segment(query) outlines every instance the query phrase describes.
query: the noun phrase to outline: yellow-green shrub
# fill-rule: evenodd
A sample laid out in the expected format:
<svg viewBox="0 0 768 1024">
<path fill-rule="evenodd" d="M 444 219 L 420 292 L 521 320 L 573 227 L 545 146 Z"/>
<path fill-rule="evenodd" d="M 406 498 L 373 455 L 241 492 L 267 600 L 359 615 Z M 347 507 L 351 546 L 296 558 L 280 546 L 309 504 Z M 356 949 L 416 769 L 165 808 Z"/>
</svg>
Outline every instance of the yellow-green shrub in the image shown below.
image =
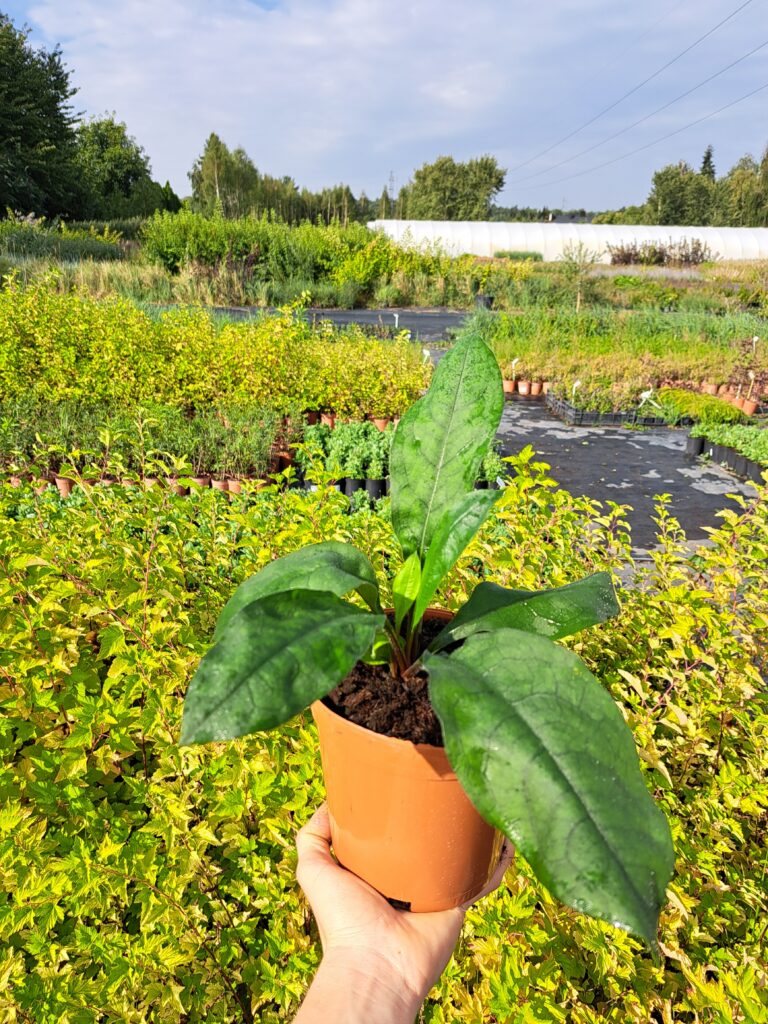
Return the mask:
<svg viewBox="0 0 768 1024">
<path fill-rule="evenodd" d="M 154 318 L 124 299 L 93 300 L 78 293 L 59 294 L 47 281 L 24 289 L 12 281 L 0 294 L 0 400 L 28 394 L 44 399 L 78 398 L 86 402 L 133 403 L 150 400 L 192 408 L 222 398 L 256 400 L 284 412 L 297 405 L 304 409 L 334 408 L 342 414 L 392 414 L 405 411 L 426 384 L 429 373 L 418 348 L 407 343 L 404 337 L 392 343 L 369 338 L 357 327 L 338 332 L 326 324 L 314 329 L 293 309 L 245 323 L 220 325 L 203 309 L 173 310 Z"/>
<path fill-rule="evenodd" d="M 93 490 L 68 499 L 0 488 L 0 926 L 0 1020 L 42 1024 L 279 1022 L 291 1020 L 321 955 L 316 929 L 295 881 L 294 834 L 324 795 L 314 726 L 306 715 L 277 731 L 210 748 L 177 749 L 182 697 L 223 603 L 243 577 L 289 549 L 322 539 L 350 540 L 369 554 L 379 574 L 397 569 L 383 560 L 392 535 L 387 520 L 372 514 L 347 515 L 347 501 L 335 491 L 262 493 L 229 501 L 211 492 L 189 499 L 152 491 Z M 516 1022 L 751 1024 L 768 1018 L 764 945 L 766 913 L 765 857 L 768 815 L 768 705 L 764 683 L 768 630 L 768 491 L 728 513 L 707 547 L 690 560 L 673 520 L 659 512 L 659 551 L 621 592 L 621 618 L 575 638 L 573 644 L 608 686 L 634 731 L 649 784 L 671 820 L 678 858 L 660 933 L 664 959 L 658 967 L 628 935 L 561 907 L 532 879 L 520 859 L 501 890 L 469 911 L 460 947 L 424 1007 L 423 1019 L 434 1024 Z M 556 487 L 527 452 L 491 521 L 455 570 L 440 599 L 451 607 L 479 576 L 523 587 L 561 584 L 603 567 L 632 579 L 623 509 L 573 498 Z"/>
</svg>

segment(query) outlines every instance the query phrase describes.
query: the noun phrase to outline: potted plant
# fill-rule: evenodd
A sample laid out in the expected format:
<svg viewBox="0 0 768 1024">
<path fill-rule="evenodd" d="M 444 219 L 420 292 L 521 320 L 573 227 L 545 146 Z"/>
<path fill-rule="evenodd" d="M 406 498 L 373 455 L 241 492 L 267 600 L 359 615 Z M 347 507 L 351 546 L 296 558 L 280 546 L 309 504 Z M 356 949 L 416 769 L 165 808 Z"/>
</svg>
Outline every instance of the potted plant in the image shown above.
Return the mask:
<svg viewBox="0 0 768 1024">
<path fill-rule="evenodd" d="M 389 449 L 391 441 L 391 433 L 388 429 L 382 432 L 377 429 L 369 435 L 367 447 L 365 468 L 366 480 L 365 487 L 369 497 L 373 500 L 383 497 L 386 492 L 386 479 L 388 472 Z"/>
<path fill-rule="evenodd" d="M 480 891 L 494 869 L 504 832 L 553 894 L 573 907 L 633 932 L 655 947 L 658 915 L 675 860 L 669 828 L 646 787 L 630 731 L 611 697 L 578 657 L 553 641 L 611 617 L 618 609 L 610 578 L 605 572 L 554 590 L 527 592 L 481 582 L 456 614 L 429 610 L 440 585 L 504 492 L 472 489 L 500 420 L 504 396 L 496 360 L 479 336 L 467 335 L 441 360 L 428 393 L 405 414 L 394 436 L 390 460 L 392 524 L 403 559 L 392 583 L 393 609 L 385 611 L 372 563 L 355 547 L 334 541 L 311 545 L 273 562 L 240 585 L 220 615 L 212 647 L 202 659 L 185 698 L 180 743 L 219 742 L 281 725 L 310 704 L 319 730 L 334 850 L 338 860 L 389 898 L 417 912 L 459 905 Z"/>
<path fill-rule="evenodd" d="M 503 393 L 505 397 L 510 397 L 516 392 L 516 366 L 519 361 L 519 357 L 514 359 L 509 363 L 504 365 L 502 385 L 503 387 Z"/>
</svg>

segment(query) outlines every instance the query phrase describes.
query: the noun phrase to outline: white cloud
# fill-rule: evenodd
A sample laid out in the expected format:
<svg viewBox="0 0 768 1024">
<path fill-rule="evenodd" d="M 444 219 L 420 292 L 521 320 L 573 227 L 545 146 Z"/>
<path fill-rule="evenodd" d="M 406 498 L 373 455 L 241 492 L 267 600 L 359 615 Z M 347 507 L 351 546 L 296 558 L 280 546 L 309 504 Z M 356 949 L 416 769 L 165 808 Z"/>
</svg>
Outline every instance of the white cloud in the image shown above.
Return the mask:
<svg viewBox="0 0 768 1024">
<path fill-rule="evenodd" d="M 670 8 L 667 0 L 652 0 L 646 5 L 615 4 L 609 0 L 553 0 L 539 4 L 512 4 L 497 0 L 285 0 L 37 0 L 24 11 L 38 38 L 49 45 L 59 41 L 78 88 L 77 105 L 91 115 L 113 110 L 150 154 L 155 175 L 184 193 L 189 189 L 186 174 L 212 130 L 232 146 L 243 145 L 259 168 L 313 188 L 343 180 L 377 195 L 393 171 L 399 186 L 423 162 L 446 152 L 460 159 L 491 152 L 510 169 L 566 134 L 680 50 L 724 15 L 718 0 Z M 719 167 L 735 161 L 744 151 L 761 147 L 767 134 L 765 94 L 732 113 L 604 172 L 551 188 L 506 189 L 505 202 L 602 206 L 641 200 L 646 193 L 653 167 L 683 156 L 695 161 L 709 140 L 715 143 Z M 528 173 L 568 156 L 646 113 L 752 47 L 761 18 L 748 10 L 646 89 L 567 144 L 526 168 Z M 768 64 L 757 55 L 689 103 L 573 165 L 574 171 L 642 144 L 687 121 L 768 80 Z"/>
</svg>

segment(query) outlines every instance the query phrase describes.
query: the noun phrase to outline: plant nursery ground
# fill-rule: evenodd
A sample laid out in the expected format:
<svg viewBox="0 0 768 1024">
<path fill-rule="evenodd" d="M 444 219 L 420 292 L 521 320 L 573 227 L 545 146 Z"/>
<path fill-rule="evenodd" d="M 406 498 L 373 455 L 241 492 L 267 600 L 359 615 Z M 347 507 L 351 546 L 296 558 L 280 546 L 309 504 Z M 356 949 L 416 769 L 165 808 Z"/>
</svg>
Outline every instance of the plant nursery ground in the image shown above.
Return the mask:
<svg viewBox="0 0 768 1024">
<path fill-rule="evenodd" d="M 686 431 L 663 428 L 637 429 L 569 426 L 557 419 L 541 401 L 517 400 L 506 403 L 499 434 L 504 454 L 516 454 L 527 445 L 532 445 L 537 457 L 551 465 L 553 474 L 569 491 L 595 499 L 629 506 L 627 517 L 632 529 L 632 544 L 635 554 L 639 555 L 656 544 L 655 497 L 661 494 L 669 494 L 669 507 L 691 542 L 702 542 L 707 536 L 707 529 L 716 526 L 718 513 L 725 508 L 735 509 L 736 505 L 730 494 L 747 495 L 754 492 L 748 485 L 718 466 L 685 455 Z"/>
</svg>

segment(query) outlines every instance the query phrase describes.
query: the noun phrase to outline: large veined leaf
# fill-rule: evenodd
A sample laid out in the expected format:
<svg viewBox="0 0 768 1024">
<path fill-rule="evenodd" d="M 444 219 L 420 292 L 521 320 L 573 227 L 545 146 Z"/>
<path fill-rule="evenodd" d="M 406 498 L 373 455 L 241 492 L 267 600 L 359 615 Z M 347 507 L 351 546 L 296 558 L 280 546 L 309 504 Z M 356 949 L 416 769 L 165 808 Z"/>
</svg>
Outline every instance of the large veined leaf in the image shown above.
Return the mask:
<svg viewBox="0 0 768 1024">
<path fill-rule="evenodd" d="M 406 557 L 415 551 L 424 559 L 438 525 L 446 510 L 473 487 L 483 458 L 499 424 L 503 407 L 503 391 L 496 357 L 477 335 L 468 335 L 444 356 L 436 368 L 429 390 L 402 418 L 395 433 L 390 458 L 390 490 L 393 526 Z"/>
<path fill-rule="evenodd" d="M 415 622 L 420 619 L 444 577 L 454 565 L 487 517 L 494 503 L 501 496 L 502 492 L 491 490 L 478 491 L 472 490 L 446 509 L 433 535 L 423 566 L 420 586 L 413 613 Z"/>
<path fill-rule="evenodd" d="M 262 570 L 245 580 L 236 590 L 221 612 L 214 635 L 215 640 L 221 637 L 231 619 L 246 605 L 270 594 L 296 589 L 326 591 L 341 597 L 356 589 L 372 610 L 379 611 L 378 587 L 374 570 L 366 556 L 352 545 L 334 541 L 327 541 L 304 547 L 267 564 Z"/>
<path fill-rule="evenodd" d="M 655 950 L 658 917 L 675 859 L 667 820 L 654 803 L 641 774 L 633 738 L 613 700 L 578 657 L 543 637 L 503 628 L 497 632 L 472 636 L 455 653 L 426 655 L 430 697 L 443 729 L 446 753 L 466 793 L 483 817 L 511 837 L 538 877 L 563 903 L 644 937 Z"/>
<path fill-rule="evenodd" d="M 326 695 L 370 648 L 378 628 L 384 625 L 384 616 L 362 610 L 331 594 L 309 590 L 293 590 L 270 595 L 246 605 L 229 623 L 216 644 L 205 654 L 191 683 L 184 704 L 180 744 L 188 744 L 227 740 L 282 724 L 317 699 Z"/>
<path fill-rule="evenodd" d="M 505 627 L 538 634 L 556 640 L 576 633 L 586 628 L 605 621 L 618 613 L 619 608 L 610 574 L 599 572 L 571 584 L 538 592 L 508 589 L 493 583 L 480 583 L 454 618 L 430 645 L 431 650 L 437 651 L 456 641 L 477 633 Z"/>
</svg>

